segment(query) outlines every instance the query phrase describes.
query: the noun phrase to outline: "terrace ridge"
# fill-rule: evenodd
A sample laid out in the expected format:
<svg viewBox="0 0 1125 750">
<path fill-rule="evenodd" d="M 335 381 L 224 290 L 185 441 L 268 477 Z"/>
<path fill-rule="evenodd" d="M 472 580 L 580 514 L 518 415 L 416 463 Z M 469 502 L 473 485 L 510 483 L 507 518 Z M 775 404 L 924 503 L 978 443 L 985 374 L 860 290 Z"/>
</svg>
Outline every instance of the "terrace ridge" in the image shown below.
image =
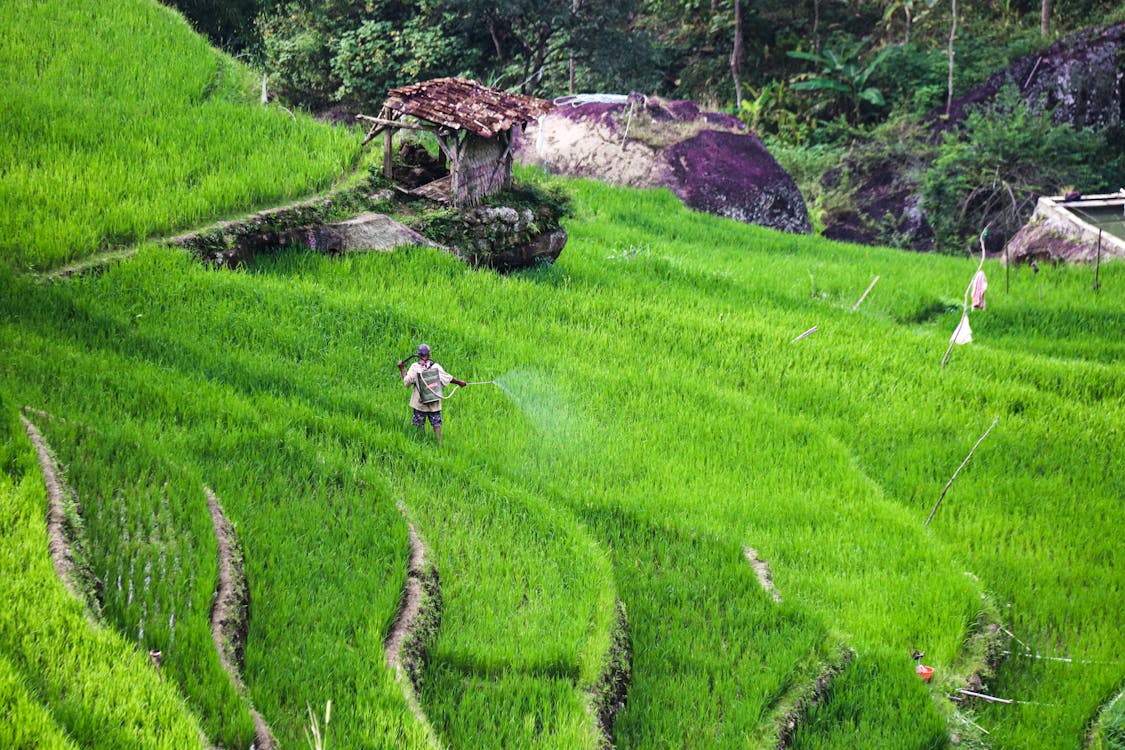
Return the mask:
<svg viewBox="0 0 1125 750">
<path fill-rule="evenodd" d="M 849 646 L 841 645 L 837 658 L 824 665 L 812 682 L 800 688 L 800 694 L 792 708 L 787 711 L 778 724 L 776 750 L 785 750 L 790 747 L 798 729 L 814 708 L 823 703 L 831 690 L 835 678 L 842 673 L 856 656 L 855 650 Z"/>
<path fill-rule="evenodd" d="M 591 710 L 595 713 L 598 729 L 602 736 L 605 748 L 615 748 L 613 730 L 617 714 L 625 708 L 632 672 L 632 642 L 625 603 L 619 599 L 614 599 L 615 617 L 610 647 L 597 684 L 588 692 L 591 702 Z"/>
<path fill-rule="evenodd" d="M 410 547 L 407 569 L 407 575 L 397 613 L 384 640 L 385 663 L 393 672 L 402 689 L 404 698 L 411 711 L 430 737 L 434 745 L 441 745 L 417 698 L 417 694 L 429 644 L 433 642 L 440 627 L 442 603 L 439 573 L 427 556 L 425 544 L 412 523 L 406 520 Z M 403 516 L 407 518 L 407 509 L 401 500 L 397 505 Z"/>
<path fill-rule="evenodd" d="M 46 523 L 49 555 L 56 573 L 65 588 L 85 603 L 90 614 L 96 619 L 100 616 L 100 582 L 89 567 L 75 553 L 75 547 L 79 546 L 78 532 L 67 519 L 67 497 L 71 498 L 76 513 L 80 516 L 81 512 L 76 493 L 66 484 L 61 471 L 45 439 L 34 424 L 22 413 L 20 419 L 34 448 L 46 488 L 48 508 Z M 23 413 L 36 415 L 50 419 L 54 418 L 50 414 L 24 406 Z"/>
<path fill-rule="evenodd" d="M 249 605 L 249 590 L 246 584 L 242 553 L 234 528 L 226 516 L 216 495 L 209 487 L 204 487 L 208 508 L 214 528 L 218 554 L 218 575 L 211 615 L 212 638 L 222 666 L 239 693 L 247 697 L 248 692 L 240 677 L 243 652 L 248 631 Z M 276 750 L 278 745 L 262 715 L 251 705 L 249 711 L 255 727 L 255 739 L 253 745 L 257 750 Z"/>
</svg>

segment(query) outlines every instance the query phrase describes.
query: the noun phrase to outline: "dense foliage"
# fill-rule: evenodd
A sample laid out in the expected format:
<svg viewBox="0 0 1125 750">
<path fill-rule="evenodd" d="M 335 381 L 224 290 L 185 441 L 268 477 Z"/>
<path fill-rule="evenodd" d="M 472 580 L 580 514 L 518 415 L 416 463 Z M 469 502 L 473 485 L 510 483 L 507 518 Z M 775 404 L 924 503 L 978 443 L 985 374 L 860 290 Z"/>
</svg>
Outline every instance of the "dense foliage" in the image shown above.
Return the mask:
<svg viewBox="0 0 1125 750">
<path fill-rule="evenodd" d="M 1076 186 L 1098 184 L 1098 167 L 1105 165 L 1105 142 L 1093 132 L 1053 124 L 1048 112 L 1034 111 L 1024 104 L 1014 86 L 1008 85 L 994 106 L 971 111 L 963 127 L 945 132 L 932 167 L 926 174 L 921 192 L 940 244 L 954 246 L 986 227 L 1009 238 L 1025 223 L 1039 195 L 1063 194 Z M 1125 151 L 1118 157 L 1124 161 L 1118 167 L 1125 167 Z"/>
<path fill-rule="evenodd" d="M 388 86 L 417 78 L 462 73 L 499 86 L 552 97 L 575 90 L 625 93 L 630 90 L 737 106 L 736 84 L 756 89 L 810 70 L 788 53 L 819 56 L 856 48 L 859 70 L 871 65 L 877 55 L 894 50 L 899 62 L 910 56 L 909 65 L 871 71 L 880 91 L 906 94 L 931 85 L 945 87 L 950 8 L 932 0 L 860 0 L 844 3 L 814 0 L 808 5 L 769 0 L 740 4 L 736 15 L 734 0 L 563 0 L 506 2 L 430 0 L 411 4 L 398 0 L 290 0 L 263 7 L 256 23 L 262 32 L 260 54 L 275 91 L 293 101 L 320 108 L 331 101 L 355 105 L 376 104 Z M 956 84 L 960 87 L 982 78 L 1012 57 L 1046 41 L 1040 34 L 1040 4 L 1011 2 L 962 5 L 958 11 Z M 1052 34 L 1109 21 L 1116 6 L 1107 0 L 1058 0 L 1052 7 Z M 218 13 L 200 1 L 185 11 L 204 22 Z M 737 36 L 740 53 L 732 60 Z"/>
</svg>

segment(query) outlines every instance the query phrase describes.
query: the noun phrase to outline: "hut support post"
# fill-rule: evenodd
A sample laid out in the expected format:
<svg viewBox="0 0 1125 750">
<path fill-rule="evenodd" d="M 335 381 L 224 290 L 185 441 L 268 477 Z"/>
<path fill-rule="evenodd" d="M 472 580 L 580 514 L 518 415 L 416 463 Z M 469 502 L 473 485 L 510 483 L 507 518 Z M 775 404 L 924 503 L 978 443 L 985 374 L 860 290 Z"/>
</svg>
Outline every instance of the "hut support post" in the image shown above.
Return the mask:
<svg viewBox="0 0 1125 750">
<path fill-rule="evenodd" d="M 393 180 L 393 135 L 394 129 L 388 128 L 384 131 L 383 154 L 383 175 L 389 180 Z"/>
</svg>

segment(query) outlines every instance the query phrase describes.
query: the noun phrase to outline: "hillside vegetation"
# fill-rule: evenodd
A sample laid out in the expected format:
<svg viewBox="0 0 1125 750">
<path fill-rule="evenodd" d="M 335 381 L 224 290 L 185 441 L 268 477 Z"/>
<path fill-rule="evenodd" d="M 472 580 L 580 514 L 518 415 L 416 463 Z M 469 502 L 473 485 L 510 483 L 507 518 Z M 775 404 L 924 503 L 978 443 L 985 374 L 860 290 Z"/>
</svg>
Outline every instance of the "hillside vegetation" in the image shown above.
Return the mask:
<svg viewBox="0 0 1125 750">
<path fill-rule="evenodd" d="M 0 203 L 0 250 L 7 262 L 25 270 L 47 270 L 114 246 L 192 226 L 241 210 L 283 201 L 329 185 L 352 167 L 358 142 L 353 133 L 316 126 L 306 115 L 296 119 L 279 108 L 256 107 L 253 74 L 228 56 L 209 47 L 178 14 L 150 0 L 55 0 L 0 3 L 0 84 L 5 92 L 5 105 L 0 110 Z"/>
<path fill-rule="evenodd" d="M 355 137 L 281 114 L 267 156 L 230 135 L 278 113 L 230 102 L 205 170 L 228 199 L 192 203 L 183 181 L 158 171 L 134 194 L 168 201 L 135 206 L 133 227 L 121 235 L 106 190 L 136 152 L 100 114 L 102 97 L 73 92 L 70 125 L 84 136 L 60 148 L 51 128 L 0 130 L 0 149 L 30 195 L 54 196 L 61 184 L 45 165 L 97 156 L 78 193 L 61 192 L 56 204 L 6 202 L 0 283 L 0 560 L 0 708 L 0 747 L 247 747 L 255 708 L 284 748 L 305 748 L 308 719 L 332 701 L 329 748 L 603 748 L 595 716 L 611 700 L 612 664 L 629 666 L 629 692 L 612 730 L 616 747 L 774 748 L 783 735 L 793 748 L 1077 748 L 1091 732 L 1108 748 L 1122 735 L 1120 706 L 1101 712 L 1121 690 L 1124 591 L 1118 551 L 1125 492 L 1125 267 L 1081 268 L 1006 269 L 989 261 L 988 309 L 971 313 L 975 343 L 955 348 L 941 367 L 977 259 L 905 254 L 774 232 L 688 211 L 670 193 L 632 191 L 581 181 L 551 181 L 571 197 L 570 240 L 557 265 L 506 276 L 476 270 L 433 248 L 329 258 L 299 246 L 227 272 L 155 243 L 97 272 L 48 282 L 27 272 L 86 257 L 105 244 L 187 225 L 263 201 L 293 167 L 292 195 L 320 186 L 351 160 Z M 239 650 L 242 690 L 228 678 L 207 639 L 218 547 L 206 509 L 210 488 L 236 529 L 249 591 L 249 626 Z M 40 430 L 73 493 L 67 511 L 100 613 L 63 589 L 48 559 L 45 482 L 19 414 Z M 422 538 L 436 574 L 420 641 L 427 653 L 412 678 L 418 713 L 383 653 L 408 575 L 409 523 Z M 445 402 L 444 447 L 411 426 L 406 391 L 393 365 L 425 340 L 448 371 L 472 383 Z M 196 45 L 178 17 L 147 3 L 69 5 L 54 8 L 132 38 L 168 24 L 176 44 Z M 106 79 L 142 130 L 162 121 L 173 144 L 218 102 L 200 96 L 173 117 L 145 109 L 115 77 Z M 130 57 L 75 43 L 66 54 L 115 66 Z M 47 18 L 36 4 L 2 5 L 5 20 Z M 966 685 L 1012 703 L 951 702 Z M 777 598 L 762 585 L 751 559 L 768 561 Z M 915 676 L 914 650 L 936 671 L 930 683 Z M 238 69 L 200 46 L 205 68 Z M 88 211 L 81 242 L 67 208 Z M 5 57 L 9 81 L 34 78 Z"/>
</svg>

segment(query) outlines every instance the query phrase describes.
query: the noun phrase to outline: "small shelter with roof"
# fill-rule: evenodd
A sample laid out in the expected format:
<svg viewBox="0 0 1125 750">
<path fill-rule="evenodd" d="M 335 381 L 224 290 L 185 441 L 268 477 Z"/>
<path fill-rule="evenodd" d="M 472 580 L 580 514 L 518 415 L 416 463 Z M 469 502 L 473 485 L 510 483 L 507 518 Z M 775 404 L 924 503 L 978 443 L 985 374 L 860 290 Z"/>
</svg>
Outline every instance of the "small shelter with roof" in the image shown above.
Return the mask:
<svg viewBox="0 0 1125 750">
<path fill-rule="evenodd" d="M 394 89 L 389 92 L 378 117 L 357 116 L 373 125 L 363 143 L 368 143 L 382 132 L 384 136 L 383 172 L 386 177 L 393 180 L 393 136 L 400 128 L 433 132 L 444 160 L 448 165 L 448 174 L 408 192 L 462 207 L 477 205 L 487 196 L 510 187 L 513 173 L 512 130 L 551 112 L 555 106 L 551 101 L 489 88 L 475 81 L 461 78 L 439 78 Z"/>
</svg>

